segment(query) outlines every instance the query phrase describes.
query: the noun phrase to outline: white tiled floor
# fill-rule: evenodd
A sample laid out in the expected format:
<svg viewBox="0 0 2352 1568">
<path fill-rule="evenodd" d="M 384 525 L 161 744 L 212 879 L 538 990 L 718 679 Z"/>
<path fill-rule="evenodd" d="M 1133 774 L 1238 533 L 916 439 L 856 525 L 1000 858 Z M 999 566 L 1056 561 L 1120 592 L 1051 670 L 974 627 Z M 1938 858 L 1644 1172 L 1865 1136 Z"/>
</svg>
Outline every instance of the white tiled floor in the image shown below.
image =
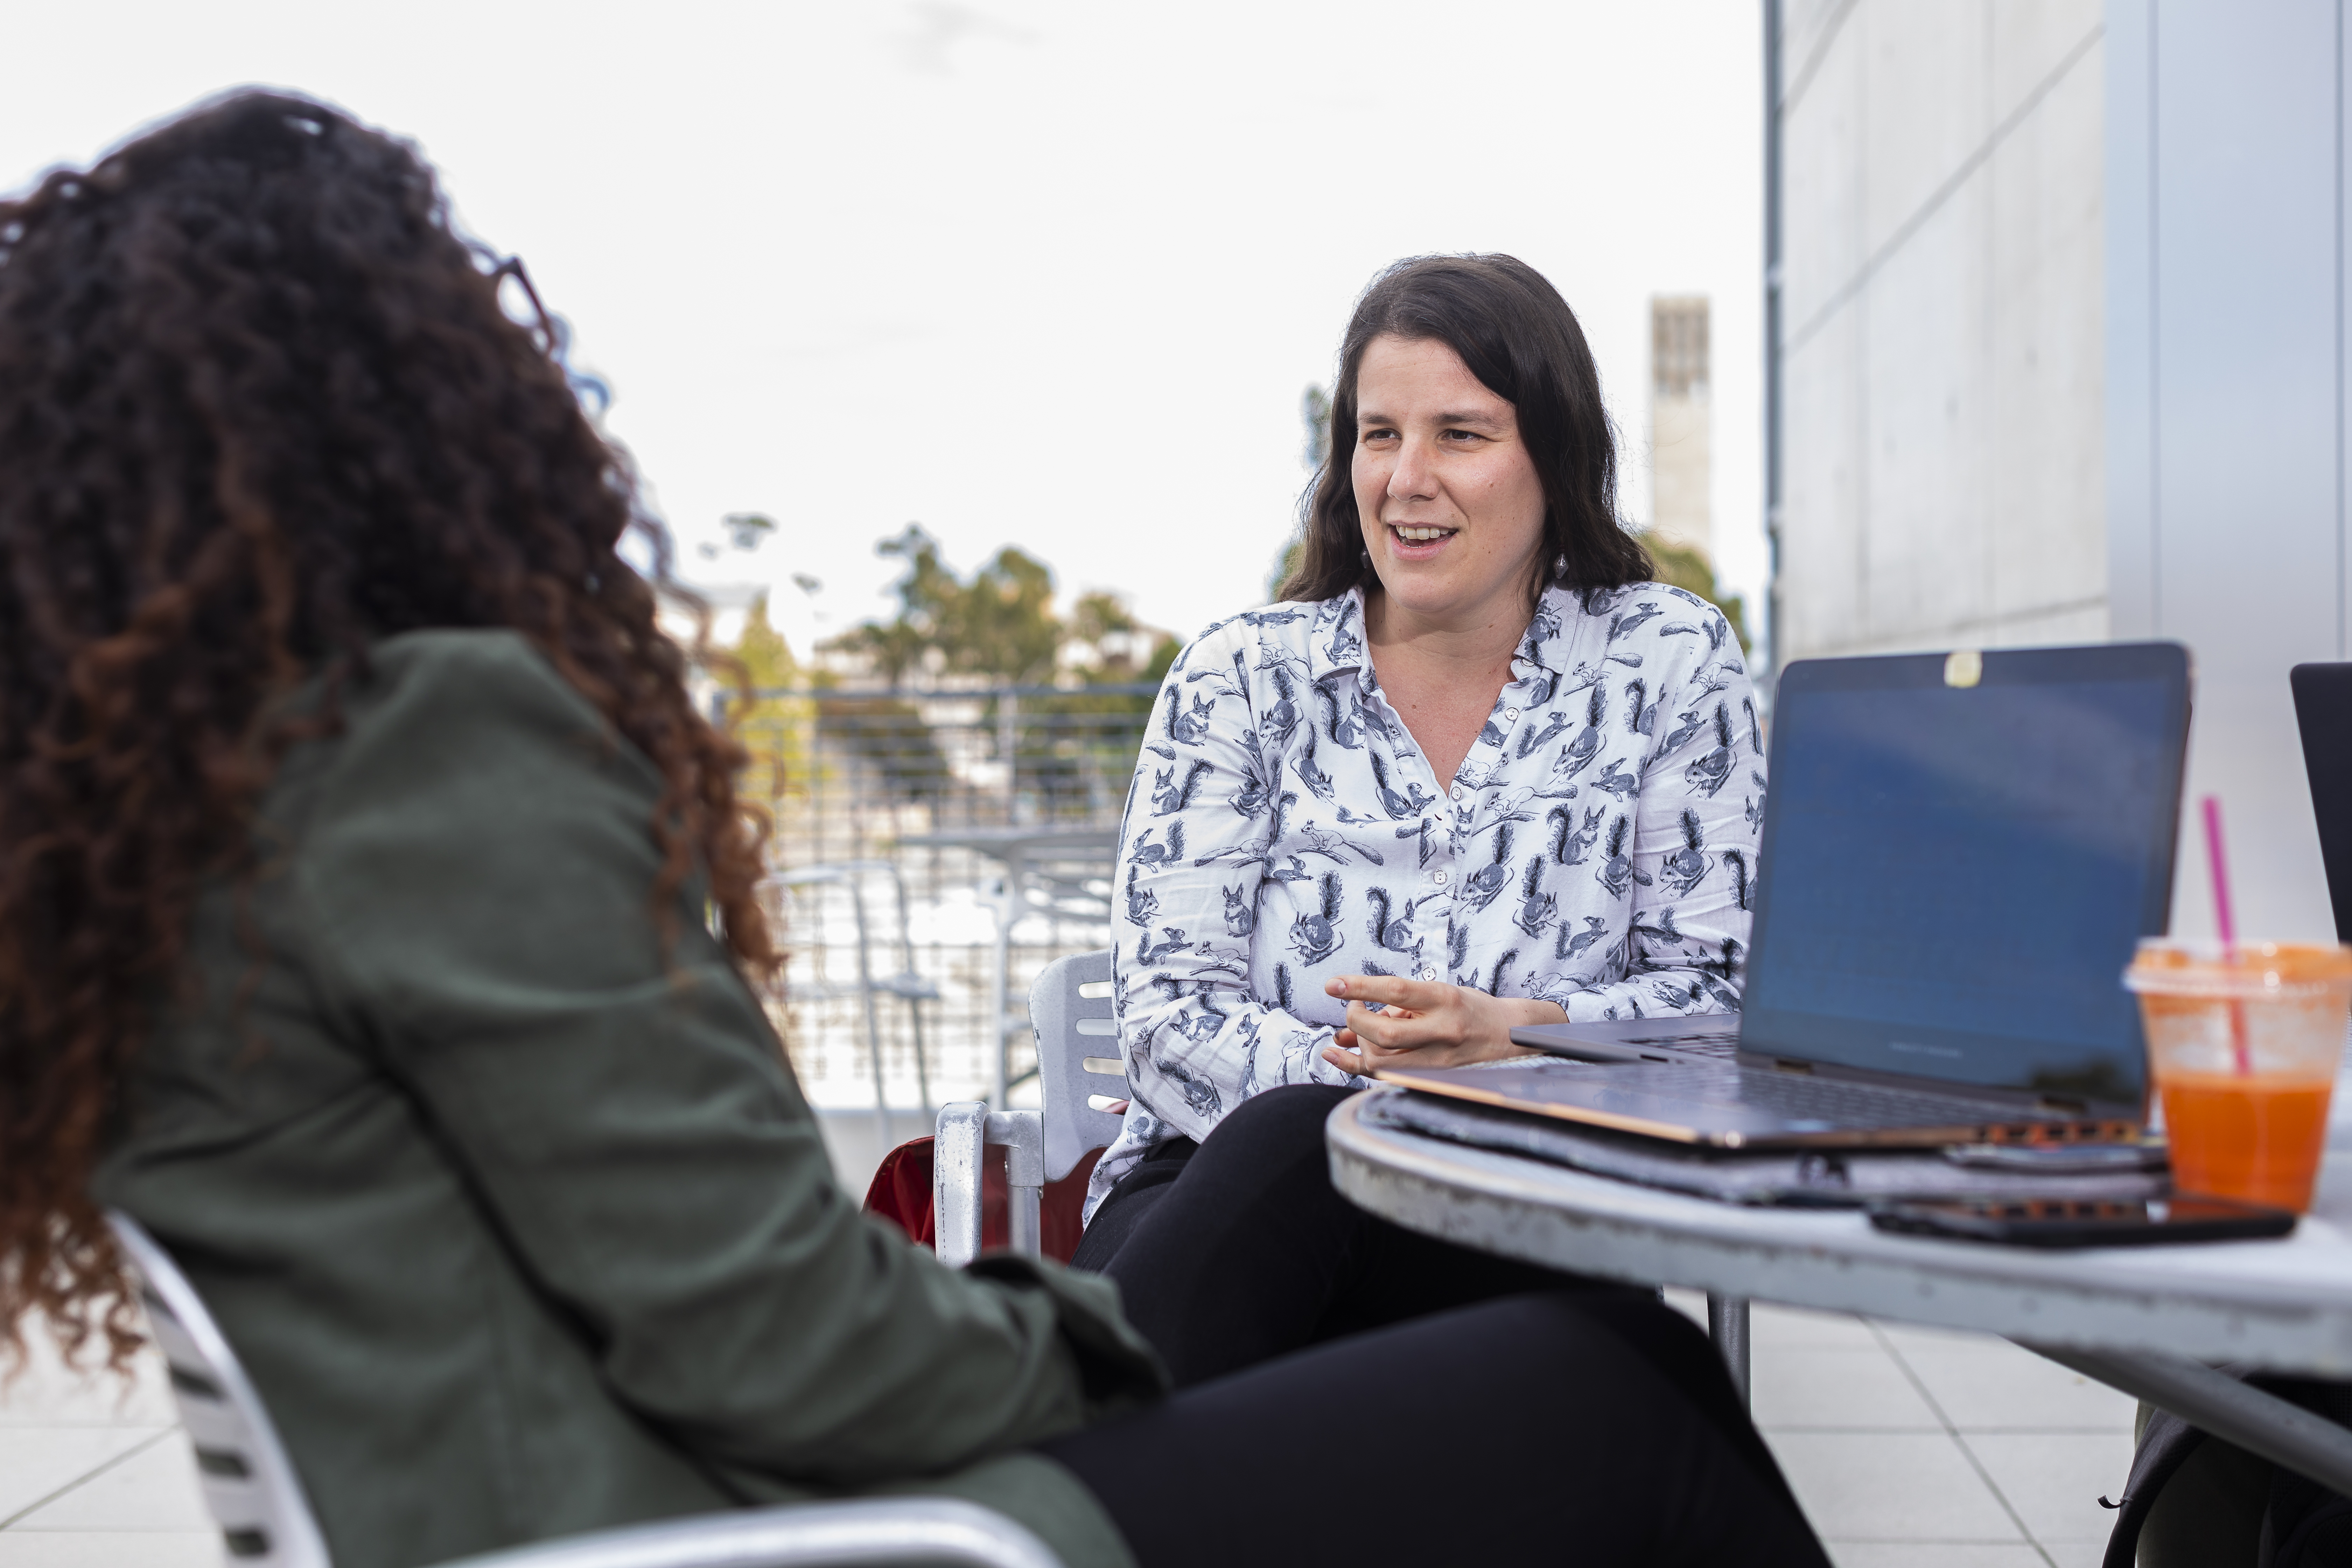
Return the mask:
<svg viewBox="0 0 2352 1568">
<path fill-rule="evenodd" d="M 1839 1568 L 2095 1568 L 2111 1519 L 2095 1499 L 2118 1492 L 2130 1460 L 2132 1401 L 1998 1340 L 1885 1325 L 1848 1317 L 1758 1307 L 1754 1318 L 1754 1415 Z M 142 1357 L 131 1385 L 77 1379 L 39 1338 L 24 1375 L 0 1386 L 0 1568 L 216 1568 L 222 1554 L 205 1517 L 190 1455 L 156 1362 Z M 1704 1320 L 1701 1300 L 1677 1291 L 1675 1304 Z"/>
<path fill-rule="evenodd" d="M 2000 1340 L 1759 1305 L 1753 1314 L 1753 1413 L 1838 1568 L 2096 1568 L 2113 1519 L 2096 1499 L 2119 1493 L 2131 1459 L 2134 1404 L 2129 1398 Z M 1704 1321 L 1703 1299 L 1675 1291 L 1675 1304 Z"/>
<path fill-rule="evenodd" d="M 27 1332 L 30 1353 L 21 1373 L 0 1384 L 0 1568 L 213 1568 L 224 1559 L 218 1538 L 205 1512 L 186 1438 L 179 1426 L 159 1359 L 150 1352 L 136 1360 L 131 1381 L 83 1375 L 67 1366 L 44 1335 Z"/>
</svg>

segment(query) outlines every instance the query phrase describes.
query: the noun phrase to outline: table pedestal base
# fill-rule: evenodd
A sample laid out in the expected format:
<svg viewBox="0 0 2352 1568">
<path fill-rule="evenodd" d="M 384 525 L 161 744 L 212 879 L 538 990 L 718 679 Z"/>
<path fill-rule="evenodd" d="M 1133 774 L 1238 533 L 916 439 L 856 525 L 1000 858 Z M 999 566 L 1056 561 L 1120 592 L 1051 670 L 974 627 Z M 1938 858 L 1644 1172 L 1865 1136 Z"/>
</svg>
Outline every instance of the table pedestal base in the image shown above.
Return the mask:
<svg viewBox="0 0 2352 1568">
<path fill-rule="evenodd" d="M 1750 1304 L 1748 1299 L 1707 1292 L 1708 1335 L 1724 1360 L 1743 1407 L 1750 1403 Z"/>
</svg>

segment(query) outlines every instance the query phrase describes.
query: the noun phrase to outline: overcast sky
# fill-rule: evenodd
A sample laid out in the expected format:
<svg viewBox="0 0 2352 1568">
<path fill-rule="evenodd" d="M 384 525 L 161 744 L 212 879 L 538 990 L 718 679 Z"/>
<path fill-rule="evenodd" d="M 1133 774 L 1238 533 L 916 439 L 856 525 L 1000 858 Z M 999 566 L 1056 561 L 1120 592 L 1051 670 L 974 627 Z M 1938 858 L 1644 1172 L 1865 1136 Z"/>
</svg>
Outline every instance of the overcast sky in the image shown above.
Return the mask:
<svg viewBox="0 0 2352 1568">
<path fill-rule="evenodd" d="M 796 641 L 887 609 L 875 540 L 919 520 L 966 571 L 1010 542 L 1048 562 L 1066 595 L 1100 586 L 1125 594 L 1147 621 L 1182 633 L 1260 600 L 1303 486 L 1301 389 L 1325 381 L 1353 296 L 1390 259 L 1423 251 L 1507 250 L 1546 272 L 1582 318 L 1628 451 L 1627 515 L 1646 517 L 1647 301 L 1653 293 L 1706 292 L 1715 301 L 1714 504 L 1721 570 L 1755 605 L 1765 570 L 1759 517 L 1760 20 L 1750 0 L 1087 5 L 1052 0 L 876 0 L 870 4 L 303 4 L 127 0 L 103 10 L 16 5 L 0 24 L 12 68 L 0 105 L 0 188 L 91 158 L 142 124 L 226 88 L 252 81 L 304 89 L 421 143 L 472 232 L 526 258 L 545 299 L 577 329 L 577 360 L 615 388 L 609 426 L 633 448 L 692 574 L 709 582 L 773 580 L 779 620 Z M 699 554 L 734 510 L 773 515 L 780 535 L 752 553 Z"/>
</svg>

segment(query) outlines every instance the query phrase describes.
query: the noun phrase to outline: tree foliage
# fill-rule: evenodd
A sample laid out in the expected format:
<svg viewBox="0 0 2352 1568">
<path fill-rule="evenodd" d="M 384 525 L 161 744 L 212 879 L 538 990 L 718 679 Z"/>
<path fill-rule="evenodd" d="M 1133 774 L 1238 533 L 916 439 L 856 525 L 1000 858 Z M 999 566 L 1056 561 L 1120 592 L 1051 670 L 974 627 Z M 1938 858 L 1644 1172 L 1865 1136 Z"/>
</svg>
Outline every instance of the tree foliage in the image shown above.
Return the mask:
<svg viewBox="0 0 2352 1568">
<path fill-rule="evenodd" d="M 751 686 L 757 689 L 793 686 L 798 676 L 798 666 L 784 637 L 771 623 L 766 595 L 762 593 L 751 605 L 742 632 L 731 651 Z"/>
<path fill-rule="evenodd" d="M 892 621 L 869 621 L 827 641 L 822 650 L 859 657 L 895 689 L 917 675 L 976 675 L 1009 684 L 1051 684 L 1070 645 L 1082 645 L 1094 655 L 1078 671 L 1089 684 L 1158 679 L 1179 649 L 1164 634 L 1148 658 L 1138 658 L 1133 648 L 1149 633 L 1117 595 L 1098 591 L 1079 595 L 1066 619 L 1055 613 L 1052 570 L 1017 547 L 1006 546 L 965 582 L 943 561 L 938 542 L 918 524 L 909 523 L 900 533 L 879 542 L 877 552 L 906 561 L 906 569 L 894 587 L 900 607 Z"/>
<path fill-rule="evenodd" d="M 766 695 L 747 700 L 738 696 L 728 703 L 729 731 L 745 744 L 751 756 L 738 787 L 748 796 L 781 797 L 800 759 L 787 755 L 795 700 Z M 772 691 L 796 685 L 800 670 L 785 639 L 770 620 L 764 594 L 751 605 L 741 634 L 729 653 L 738 670 L 721 670 L 731 686 L 737 674 L 753 691 Z"/>
</svg>

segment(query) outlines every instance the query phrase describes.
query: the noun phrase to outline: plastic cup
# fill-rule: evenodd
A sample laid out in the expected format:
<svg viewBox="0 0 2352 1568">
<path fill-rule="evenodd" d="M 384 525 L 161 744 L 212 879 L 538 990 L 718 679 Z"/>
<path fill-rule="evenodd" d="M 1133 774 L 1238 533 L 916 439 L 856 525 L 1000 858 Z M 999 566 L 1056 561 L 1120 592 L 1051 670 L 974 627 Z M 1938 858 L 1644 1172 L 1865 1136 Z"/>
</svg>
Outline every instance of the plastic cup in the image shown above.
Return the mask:
<svg viewBox="0 0 2352 1568">
<path fill-rule="evenodd" d="M 2151 1070 L 2162 1101 L 2175 1186 L 2181 1191 L 2237 1198 L 2307 1211 L 2326 1138 L 2330 1096 L 2346 1042 L 2347 1010 L 2352 1010 L 2352 946 L 2194 943 L 2151 938 L 2141 942 L 2124 982 L 2140 999 Z"/>
</svg>

